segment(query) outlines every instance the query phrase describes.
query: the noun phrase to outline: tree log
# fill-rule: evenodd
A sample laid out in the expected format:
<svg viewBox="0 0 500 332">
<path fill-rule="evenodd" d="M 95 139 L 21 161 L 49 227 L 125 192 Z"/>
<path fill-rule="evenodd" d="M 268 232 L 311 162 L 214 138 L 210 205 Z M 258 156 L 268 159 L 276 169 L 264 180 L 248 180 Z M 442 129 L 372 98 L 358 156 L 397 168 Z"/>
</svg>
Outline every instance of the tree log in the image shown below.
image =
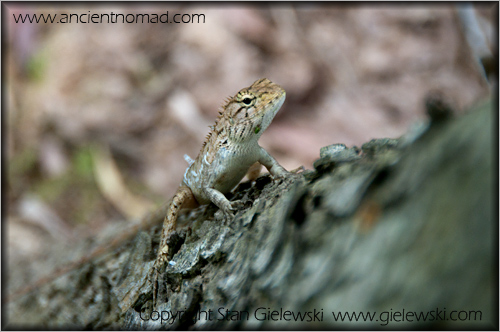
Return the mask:
<svg viewBox="0 0 500 332">
<path fill-rule="evenodd" d="M 93 261 L 47 283 L 30 293 L 10 300 L 4 318 L 7 328 L 162 329 L 292 329 L 395 328 L 498 329 L 498 261 L 497 252 L 498 230 L 493 192 L 499 189 L 493 159 L 493 121 L 492 105 L 487 103 L 455 119 L 429 105 L 430 122 L 398 139 L 379 139 L 364 144 L 361 148 L 336 145 L 323 148 L 313 170 L 292 174 L 287 179 L 275 181 L 266 174 L 253 183 L 242 183 L 234 191 L 233 199 L 241 199 L 247 202 L 229 224 L 214 205 L 203 206 L 180 217 L 178 231 L 171 239 L 174 254 L 161 279 L 159 305 L 152 309 L 152 287 L 148 279 L 158 245 L 161 223 L 160 217 L 156 227 L 141 232 L 131 241 Z M 30 272 L 26 266 L 11 272 L 12 278 Z M 370 315 L 374 318 L 347 318 L 346 314 Z M 88 252 L 88 245 L 75 250 L 77 256 Z"/>
</svg>

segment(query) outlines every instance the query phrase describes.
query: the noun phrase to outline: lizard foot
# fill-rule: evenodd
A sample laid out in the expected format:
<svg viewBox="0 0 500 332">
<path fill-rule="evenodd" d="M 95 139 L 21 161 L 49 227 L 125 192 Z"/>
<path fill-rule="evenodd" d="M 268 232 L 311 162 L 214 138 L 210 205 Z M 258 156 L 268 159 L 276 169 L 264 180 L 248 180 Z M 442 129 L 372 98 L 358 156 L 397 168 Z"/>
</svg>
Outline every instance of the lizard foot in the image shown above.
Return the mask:
<svg viewBox="0 0 500 332">
<path fill-rule="evenodd" d="M 278 180 L 283 179 L 290 175 L 290 172 L 281 167 L 274 169 L 271 173 L 272 177 L 274 180 Z"/>
<path fill-rule="evenodd" d="M 299 166 L 299 167 L 290 171 L 290 173 L 297 174 L 299 174 L 305 171 L 305 167 L 303 166 Z"/>
<path fill-rule="evenodd" d="M 224 210 L 223 208 L 222 211 L 226 219 L 232 220 L 234 218 L 235 214 L 237 211 L 242 209 L 245 207 L 245 203 L 241 200 L 237 200 L 235 201 L 229 202 L 228 207 L 227 206 Z"/>
</svg>

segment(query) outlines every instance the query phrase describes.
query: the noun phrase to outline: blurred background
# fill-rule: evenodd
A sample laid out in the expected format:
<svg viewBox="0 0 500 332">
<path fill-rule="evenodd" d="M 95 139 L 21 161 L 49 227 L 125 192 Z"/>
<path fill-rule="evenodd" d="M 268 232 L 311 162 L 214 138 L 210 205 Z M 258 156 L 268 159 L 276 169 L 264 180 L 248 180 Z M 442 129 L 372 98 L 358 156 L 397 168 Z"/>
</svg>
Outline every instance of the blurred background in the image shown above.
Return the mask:
<svg viewBox="0 0 500 332">
<path fill-rule="evenodd" d="M 425 101 L 428 94 L 439 93 L 460 113 L 489 96 L 497 78 L 496 27 L 497 4 L 364 5 L 298 4 L 172 4 L 129 6 L 11 4 L 3 5 L 4 50 L 3 111 L 4 166 L 3 199 L 8 262 L 12 266 L 43 258 L 46 248 L 57 242 L 71 245 L 76 240 L 97 234 L 110 224 L 127 225 L 168 200 L 179 185 L 186 167 L 183 154 L 195 157 L 225 98 L 263 76 L 283 86 L 287 92 L 287 101 L 259 142 L 286 168 L 293 169 L 301 165 L 311 169 L 321 147 L 335 143 L 359 146 L 372 138 L 398 137 L 408 131 L 411 126 L 426 119 Z M 198 14 L 194 22 L 174 24 L 150 23 L 16 23 L 14 17 L 37 14 L 89 14 L 169 14 L 169 21 L 176 14 Z"/>
</svg>

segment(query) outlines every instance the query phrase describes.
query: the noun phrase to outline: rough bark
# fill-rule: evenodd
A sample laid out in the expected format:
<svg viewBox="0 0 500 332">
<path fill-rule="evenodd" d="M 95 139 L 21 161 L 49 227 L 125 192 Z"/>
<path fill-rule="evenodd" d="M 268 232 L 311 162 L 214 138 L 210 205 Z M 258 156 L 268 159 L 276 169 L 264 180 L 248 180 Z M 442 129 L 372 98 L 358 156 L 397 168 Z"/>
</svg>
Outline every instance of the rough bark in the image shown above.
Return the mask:
<svg viewBox="0 0 500 332">
<path fill-rule="evenodd" d="M 147 279 L 159 241 L 160 219 L 156 228 L 139 233 L 132 242 L 43 286 L 27 295 L 10 300 L 5 315 L 10 328 L 161 329 L 235 329 L 422 328 L 426 327 L 461 329 L 476 327 L 483 329 L 498 328 L 496 280 L 498 276 L 497 227 L 493 201 L 498 182 L 494 171 L 492 143 L 493 116 L 490 104 L 486 104 L 455 120 L 429 105 L 432 121 L 400 139 L 373 140 L 360 148 L 335 145 L 324 148 L 314 170 L 292 175 L 282 181 L 274 181 L 268 176 L 260 177 L 255 184 L 243 183 L 235 190 L 235 198 L 247 201 L 245 208 L 237 212 L 233 221 L 226 224 L 215 206 L 204 206 L 180 217 L 177 235 L 171 238 L 175 253 L 160 286 L 160 305 L 151 311 L 152 288 Z M 335 321 L 333 313 L 376 312 L 375 321 Z M 448 315 L 453 311 L 480 311 L 466 321 L 452 321 Z M 407 314 L 409 310 L 424 314 L 435 311 L 425 322 Z M 292 319 L 300 312 L 312 312 L 302 321 Z M 12 275 L 27 273 L 20 266 Z M 158 311 L 165 321 L 155 320 Z"/>
</svg>

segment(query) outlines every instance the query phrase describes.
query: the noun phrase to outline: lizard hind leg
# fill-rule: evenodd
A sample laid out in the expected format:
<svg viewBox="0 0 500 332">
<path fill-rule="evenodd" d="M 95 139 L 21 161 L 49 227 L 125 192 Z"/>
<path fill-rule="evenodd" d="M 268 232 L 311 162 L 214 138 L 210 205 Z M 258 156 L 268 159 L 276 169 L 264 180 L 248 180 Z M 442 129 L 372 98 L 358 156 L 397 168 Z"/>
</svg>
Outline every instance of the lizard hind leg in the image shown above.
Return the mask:
<svg viewBox="0 0 500 332">
<path fill-rule="evenodd" d="M 153 306 L 156 306 L 158 291 L 158 280 L 162 269 L 168 261 L 168 256 L 169 252 L 168 241 L 169 237 L 176 228 L 177 218 L 180 210 L 184 207 L 191 207 L 196 206 L 196 200 L 190 188 L 182 184 L 178 189 L 171 201 L 164 220 L 160 243 L 156 260 L 153 267 L 152 273 L 153 295 Z"/>
</svg>

